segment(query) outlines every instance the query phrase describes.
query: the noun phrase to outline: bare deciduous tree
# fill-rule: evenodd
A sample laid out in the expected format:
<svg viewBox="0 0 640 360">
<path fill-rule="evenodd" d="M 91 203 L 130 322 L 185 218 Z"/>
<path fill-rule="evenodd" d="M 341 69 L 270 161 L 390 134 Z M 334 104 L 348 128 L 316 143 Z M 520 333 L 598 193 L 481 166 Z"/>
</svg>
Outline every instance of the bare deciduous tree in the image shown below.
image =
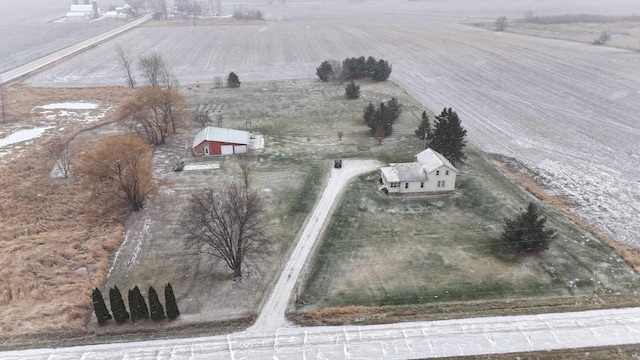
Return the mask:
<svg viewBox="0 0 640 360">
<path fill-rule="evenodd" d="M 64 178 L 68 178 L 71 162 L 70 153 L 68 145 L 61 140 L 57 139 L 51 144 L 49 148 L 49 154 L 54 161 L 55 159 L 55 166 L 56 168 Z"/>
<path fill-rule="evenodd" d="M 223 84 L 223 80 L 221 76 L 216 76 L 215 78 L 214 76 L 213 82 L 214 88 L 221 88 Z"/>
<path fill-rule="evenodd" d="M 138 64 L 148 82 L 151 87 L 164 87 L 168 89 L 173 89 L 179 86 L 178 81 L 171 69 L 162 56 L 162 55 L 156 52 L 153 52 L 147 55 L 141 56 L 140 55 Z"/>
<path fill-rule="evenodd" d="M 252 154 L 249 152 L 242 154 L 236 154 L 239 167 L 241 171 L 244 184 L 247 189 L 249 187 L 250 173 L 251 170 Z"/>
<path fill-rule="evenodd" d="M 265 225 L 267 220 L 263 201 L 256 192 L 245 187 L 233 184 L 217 189 L 212 188 L 192 195 L 179 223 L 179 228 L 189 245 L 201 247 L 201 251 L 225 262 L 229 268 L 233 270 L 235 277 L 241 277 L 243 265 L 253 257 L 268 251 L 270 240 L 265 230 Z"/>
<path fill-rule="evenodd" d="M 220 112 L 216 112 L 214 116 L 215 120 L 216 123 L 218 127 L 222 126 L 223 120 L 223 114 Z"/>
<path fill-rule="evenodd" d="M 175 90 L 169 89 L 163 89 L 156 87 L 137 88 L 132 99 L 128 101 L 121 107 L 119 117 L 128 124 L 131 129 L 147 140 L 150 144 L 155 145 L 163 144 L 170 131 L 176 133 L 176 126 L 182 123 L 185 120 L 186 104 L 184 97 Z"/>
<path fill-rule="evenodd" d="M 135 89 L 135 80 L 133 76 L 132 71 L 133 60 L 130 53 L 125 51 L 118 43 L 115 47 L 118 60 L 121 66 L 124 71 L 128 86 Z"/>
<path fill-rule="evenodd" d="M 142 139 L 134 135 L 116 135 L 108 137 L 99 143 L 95 148 L 83 153 L 74 169 L 85 185 L 93 190 L 94 195 L 98 197 L 104 196 L 115 197 L 126 201 L 134 211 L 142 209 L 147 196 L 157 188 L 152 179 L 151 168 L 151 147 Z"/>
<path fill-rule="evenodd" d="M 209 122 L 210 122 L 209 113 L 208 111 L 196 111 L 198 110 L 194 111 L 193 120 L 195 121 L 203 127 L 206 127 Z"/>
<path fill-rule="evenodd" d="M 337 132 L 338 140 L 342 140 L 344 134 L 343 131 L 339 131 Z"/>
</svg>

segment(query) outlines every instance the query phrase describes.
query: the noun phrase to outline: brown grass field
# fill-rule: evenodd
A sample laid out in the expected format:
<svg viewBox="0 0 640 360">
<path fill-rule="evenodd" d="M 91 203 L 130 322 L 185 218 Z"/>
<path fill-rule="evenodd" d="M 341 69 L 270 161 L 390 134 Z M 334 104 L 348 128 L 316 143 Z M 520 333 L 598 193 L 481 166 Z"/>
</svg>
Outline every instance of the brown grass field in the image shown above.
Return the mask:
<svg viewBox="0 0 640 360">
<path fill-rule="evenodd" d="M 52 179 L 49 175 L 54 161 L 46 156 L 47 143 L 58 137 L 67 141 L 86 128 L 97 126 L 114 120 L 114 113 L 111 109 L 101 121 L 90 123 L 66 124 L 61 126 L 46 124 L 56 129 L 47 131 L 46 136 L 33 140 L 27 150 L 35 148 L 40 151 L 23 151 L 18 155 L 16 151 L 2 159 L 6 163 L 0 169 L 0 264 L 0 276 L 3 280 L 0 288 L 0 336 L 17 335 L 31 333 L 76 331 L 85 328 L 91 303 L 91 290 L 102 285 L 111 262 L 110 255 L 120 244 L 123 230 L 122 223 L 127 211 L 122 207 L 112 208 L 114 204 L 92 201 L 89 193 L 82 189 L 77 181 Z M 115 110 L 129 90 L 121 88 L 91 89 L 62 89 L 28 88 L 17 85 L 6 89 L 8 121 L 0 130 L 20 126 L 38 126 L 46 122 L 42 115 L 31 111 L 35 106 L 42 105 L 43 98 L 50 102 L 79 101 L 94 101 Z"/>
</svg>

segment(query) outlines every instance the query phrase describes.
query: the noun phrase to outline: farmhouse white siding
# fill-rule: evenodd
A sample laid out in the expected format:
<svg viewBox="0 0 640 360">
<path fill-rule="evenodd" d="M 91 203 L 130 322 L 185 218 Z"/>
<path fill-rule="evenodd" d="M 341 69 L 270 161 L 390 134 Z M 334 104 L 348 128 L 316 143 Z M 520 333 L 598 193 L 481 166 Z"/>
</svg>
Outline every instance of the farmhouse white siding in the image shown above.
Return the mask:
<svg viewBox="0 0 640 360">
<path fill-rule="evenodd" d="M 458 171 L 449 161 L 440 154 L 430 149 L 427 149 L 414 157 L 414 163 L 408 163 L 390 164 L 390 166 L 381 169 L 381 176 L 382 186 L 390 193 L 432 193 L 449 192 L 455 190 L 455 184 Z"/>
</svg>

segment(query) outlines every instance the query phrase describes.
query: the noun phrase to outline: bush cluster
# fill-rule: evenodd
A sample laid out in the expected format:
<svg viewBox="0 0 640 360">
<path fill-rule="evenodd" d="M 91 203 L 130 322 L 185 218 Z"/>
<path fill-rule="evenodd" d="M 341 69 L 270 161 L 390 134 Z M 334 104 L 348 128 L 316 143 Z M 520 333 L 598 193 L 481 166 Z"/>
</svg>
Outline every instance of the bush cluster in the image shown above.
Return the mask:
<svg viewBox="0 0 640 360">
<path fill-rule="evenodd" d="M 392 66 L 387 61 L 382 59 L 378 60 L 370 56 L 366 59 L 362 56 L 358 58 L 347 58 L 343 60 L 341 77 L 346 80 L 355 80 L 365 78 L 370 78 L 376 81 L 386 81 L 392 72 Z"/>
<path fill-rule="evenodd" d="M 99 325 L 103 325 L 109 320 L 113 318 L 116 323 L 120 324 L 126 322 L 129 318 L 134 322 L 141 320 L 146 320 L 150 318 L 155 321 L 159 321 L 167 318 L 171 320 L 177 318 L 180 314 L 173 291 L 172 286 L 168 283 L 165 287 L 166 314 L 155 289 L 150 287 L 148 293 L 149 307 L 138 286 L 128 291 L 128 300 L 129 310 L 128 312 L 120 291 L 117 286 L 109 289 L 109 296 L 111 308 L 111 314 L 107 308 L 100 290 L 96 288 L 92 294 L 94 311 L 96 315 Z"/>
<path fill-rule="evenodd" d="M 390 136 L 393 131 L 392 125 L 399 117 L 402 112 L 403 105 L 393 98 L 386 103 L 381 103 L 379 107 L 375 107 L 371 102 L 364 108 L 363 115 L 364 122 L 370 129 L 374 137 L 380 140 L 384 137 Z"/>
<path fill-rule="evenodd" d="M 382 59 L 377 60 L 369 55 L 368 59 L 363 56 L 357 58 L 347 58 L 343 60 L 342 64 L 338 63 L 333 65 L 327 60 L 323 61 L 316 71 L 317 76 L 323 81 L 327 81 L 333 78 L 338 78 L 342 80 L 356 80 L 365 78 L 369 78 L 375 81 L 384 81 L 388 79 L 392 71 L 392 66 L 386 60 Z"/>
<path fill-rule="evenodd" d="M 264 16 L 262 12 L 259 10 L 251 10 L 243 11 L 240 9 L 235 9 L 233 14 L 233 18 L 237 20 L 264 20 Z"/>
</svg>

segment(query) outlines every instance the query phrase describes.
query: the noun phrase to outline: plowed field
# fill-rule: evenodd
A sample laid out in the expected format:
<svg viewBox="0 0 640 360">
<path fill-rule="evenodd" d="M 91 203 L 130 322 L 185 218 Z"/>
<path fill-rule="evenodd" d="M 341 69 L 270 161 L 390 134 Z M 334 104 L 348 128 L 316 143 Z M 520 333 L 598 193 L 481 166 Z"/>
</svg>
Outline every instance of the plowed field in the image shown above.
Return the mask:
<svg viewBox="0 0 640 360">
<path fill-rule="evenodd" d="M 527 9 L 539 14 L 568 13 L 587 13 L 638 12 L 640 4 L 625 0 L 604 4 L 583 0 L 557 9 L 557 1 L 543 1 L 535 3 L 490 1 L 479 4 L 469 1 L 399 3 L 383 2 L 355 4 L 291 4 L 266 7 L 268 22 L 238 26 L 199 26 L 143 27 L 130 32 L 115 40 L 137 55 L 155 51 L 162 53 L 171 63 L 182 84 L 211 83 L 214 77 L 235 71 L 242 81 L 312 77 L 318 64 L 326 58 L 371 55 L 388 59 L 395 68 L 390 80 L 398 83 L 425 106 L 434 109 L 450 106 L 460 113 L 473 143 L 483 150 L 518 158 L 553 192 L 568 199 L 578 213 L 601 230 L 624 242 L 639 243 L 640 219 L 640 126 L 637 121 L 640 105 L 638 94 L 640 87 L 640 53 L 557 40 L 494 32 L 459 24 L 466 21 L 487 21 L 501 15 L 518 18 Z M 28 83 L 37 85 L 78 86 L 123 84 L 115 59 L 112 40 L 31 78 Z"/>
</svg>

